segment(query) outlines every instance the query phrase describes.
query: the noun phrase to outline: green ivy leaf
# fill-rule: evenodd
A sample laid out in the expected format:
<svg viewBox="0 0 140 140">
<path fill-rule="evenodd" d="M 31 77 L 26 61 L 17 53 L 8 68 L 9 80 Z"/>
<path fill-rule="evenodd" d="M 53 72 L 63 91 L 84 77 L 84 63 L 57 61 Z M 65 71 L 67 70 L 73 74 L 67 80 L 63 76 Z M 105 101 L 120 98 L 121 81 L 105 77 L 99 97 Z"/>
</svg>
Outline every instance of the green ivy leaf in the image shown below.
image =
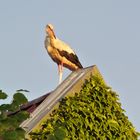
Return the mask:
<svg viewBox="0 0 140 140">
<path fill-rule="evenodd" d="M 17 140 L 17 132 L 15 131 L 7 131 L 2 135 L 4 136 L 2 136 L 4 140 Z"/>
<path fill-rule="evenodd" d="M 27 119 L 27 117 L 28 119 L 30 114 L 26 111 L 21 111 L 15 115 L 16 120 L 20 123 Z"/>
<path fill-rule="evenodd" d="M 63 140 L 65 137 L 66 136 L 65 129 L 61 127 L 60 127 L 56 129 L 54 133 L 54 137 L 55 136 L 57 140 Z"/>
<path fill-rule="evenodd" d="M 47 138 L 47 140 L 57 140 L 57 138 L 53 135 L 48 135 Z"/>
<path fill-rule="evenodd" d="M 1 105 L 0 106 L 0 111 L 8 111 L 9 110 L 11 105 L 9 104 L 3 104 Z"/>
<path fill-rule="evenodd" d="M 24 130 L 21 128 L 17 128 L 15 131 L 17 132 L 17 136 L 18 140 L 23 140 L 25 137 L 25 130 Z"/>
<path fill-rule="evenodd" d="M 15 102 L 15 104 L 20 105 L 24 104 L 25 102 L 26 104 L 28 100 L 27 99 L 24 95 L 25 94 L 23 94 L 19 92 L 17 93 L 15 93 L 13 97 L 13 102 Z"/>
<path fill-rule="evenodd" d="M 17 90 L 17 92 L 29 92 L 29 91 L 24 89 L 21 89 Z"/>
<path fill-rule="evenodd" d="M 7 94 L 1 91 L 3 90 L 0 90 L 0 91 L 0 99 L 6 99 L 7 98 Z"/>
</svg>

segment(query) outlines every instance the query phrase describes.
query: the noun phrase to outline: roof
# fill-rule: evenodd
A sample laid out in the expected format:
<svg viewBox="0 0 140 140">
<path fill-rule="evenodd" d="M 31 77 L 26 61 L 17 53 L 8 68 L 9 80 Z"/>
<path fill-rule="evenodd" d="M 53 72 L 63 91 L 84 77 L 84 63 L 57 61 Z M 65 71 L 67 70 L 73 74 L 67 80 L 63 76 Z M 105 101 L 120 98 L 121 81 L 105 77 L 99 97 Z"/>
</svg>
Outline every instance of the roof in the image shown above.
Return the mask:
<svg viewBox="0 0 140 140">
<path fill-rule="evenodd" d="M 23 110 L 24 112 L 24 110 L 30 113 L 31 114 L 44 100 L 47 96 L 50 96 L 48 95 L 52 92 L 50 92 L 48 93 L 33 100 L 28 102 L 20 107 L 20 109 L 14 112 L 8 112 L 9 117 L 11 115 L 13 115 Z"/>
<path fill-rule="evenodd" d="M 83 69 L 80 69 L 71 73 L 55 90 L 50 93 L 49 93 L 34 100 L 28 103 L 21 107 L 21 110 L 26 110 L 31 113 L 31 117 L 23 122 L 20 126 L 25 130 L 27 134 L 31 132 L 41 121 L 46 115 L 50 113 L 53 109 L 59 102 L 63 97 L 74 94 L 79 91 L 80 91 L 81 87 L 85 81 L 87 79 L 92 75 L 97 75 L 97 74 L 101 76 L 102 77 L 99 71 L 98 72 L 98 68 L 94 65 Z"/>
</svg>

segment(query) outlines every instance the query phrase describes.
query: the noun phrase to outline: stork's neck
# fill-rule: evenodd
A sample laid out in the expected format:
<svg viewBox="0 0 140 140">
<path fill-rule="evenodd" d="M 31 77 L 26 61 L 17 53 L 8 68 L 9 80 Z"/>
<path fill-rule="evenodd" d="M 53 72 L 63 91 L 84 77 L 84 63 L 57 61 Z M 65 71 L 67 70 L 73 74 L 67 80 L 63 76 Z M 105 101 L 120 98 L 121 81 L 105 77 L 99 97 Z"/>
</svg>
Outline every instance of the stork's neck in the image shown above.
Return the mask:
<svg viewBox="0 0 140 140">
<path fill-rule="evenodd" d="M 50 38 L 51 40 L 55 40 L 57 38 L 55 36 L 51 36 Z"/>
<path fill-rule="evenodd" d="M 45 43 L 48 44 L 53 44 L 56 38 L 48 36 L 46 36 Z"/>
<path fill-rule="evenodd" d="M 45 40 L 48 42 L 50 42 L 50 37 L 47 35 Z"/>
</svg>

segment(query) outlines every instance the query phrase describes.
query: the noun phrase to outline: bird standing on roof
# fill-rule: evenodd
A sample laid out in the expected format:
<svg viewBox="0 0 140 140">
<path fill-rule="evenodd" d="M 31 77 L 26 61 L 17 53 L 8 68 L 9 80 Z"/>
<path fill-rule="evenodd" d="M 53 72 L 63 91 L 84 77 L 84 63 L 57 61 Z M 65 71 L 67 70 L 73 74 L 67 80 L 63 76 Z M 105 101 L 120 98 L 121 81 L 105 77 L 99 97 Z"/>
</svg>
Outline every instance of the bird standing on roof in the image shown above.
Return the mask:
<svg viewBox="0 0 140 140">
<path fill-rule="evenodd" d="M 54 62 L 56 62 L 58 66 L 59 78 L 59 83 L 61 83 L 63 71 L 63 66 L 67 68 L 72 71 L 76 70 L 80 68 L 83 68 L 77 56 L 73 50 L 66 44 L 62 41 L 58 39 L 55 35 L 53 26 L 50 24 L 49 23 L 46 27 L 46 31 L 47 35 L 45 41 L 45 48 L 47 49 L 48 53 Z"/>
</svg>

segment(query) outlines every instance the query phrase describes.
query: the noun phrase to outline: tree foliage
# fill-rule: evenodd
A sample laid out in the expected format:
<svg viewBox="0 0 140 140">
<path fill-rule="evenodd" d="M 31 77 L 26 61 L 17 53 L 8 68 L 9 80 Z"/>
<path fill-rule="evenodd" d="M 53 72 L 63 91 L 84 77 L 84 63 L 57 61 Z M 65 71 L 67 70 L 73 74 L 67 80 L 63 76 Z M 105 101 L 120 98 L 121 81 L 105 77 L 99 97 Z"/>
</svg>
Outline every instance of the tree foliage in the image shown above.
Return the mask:
<svg viewBox="0 0 140 140">
<path fill-rule="evenodd" d="M 29 117 L 29 116 L 28 112 L 24 111 L 19 111 L 19 112 L 12 115 L 8 115 L 10 111 L 11 112 L 14 112 L 20 109 L 20 106 L 27 102 L 28 101 L 26 97 L 19 91 L 18 91 L 13 95 L 13 99 L 11 103 L 12 104 L 4 104 L 0 105 L 0 140 L 23 140 L 25 137 L 25 132 L 20 126 L 21 123 Z M 0 99 L 5 99 L 7 98 L 7 94 L 0 90 Z"/>
<path fill-rule="evenodd" d="M 132 124 L 128 119 L 124 112 L 125 112 L 121 107 L 118 96 L 110 87 L 106 86 L 106 85 L 99 77 L 91 76 L 90 80 L 85 82 L 80 92 L 75 94 L 73 97 L 66 97 L 61 101 L 58 109 L 53 111 L 49 119 L 44 122 L 41 124 L 41 128 L 30 134 L 32 138 L 32 139 L 37 140 L 45 140 L 43 139 L 50 140 L 92 140 L 135 140 L 138 138 L 138 134 Z"/>
</svg>

